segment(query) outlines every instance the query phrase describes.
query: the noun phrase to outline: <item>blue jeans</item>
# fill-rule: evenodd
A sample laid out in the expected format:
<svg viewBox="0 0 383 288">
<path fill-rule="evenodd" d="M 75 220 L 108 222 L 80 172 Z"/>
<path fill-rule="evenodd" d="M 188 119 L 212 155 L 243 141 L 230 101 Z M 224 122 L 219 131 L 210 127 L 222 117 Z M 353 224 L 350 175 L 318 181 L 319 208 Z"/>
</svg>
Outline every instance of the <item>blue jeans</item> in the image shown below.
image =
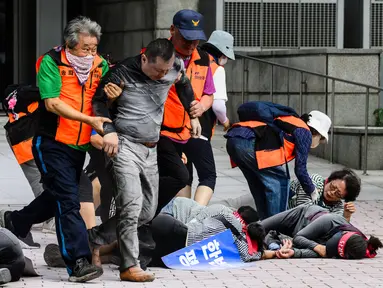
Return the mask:
<svg viewBox="0 0 383 288">
<path fill-rule="evenodd" d="M 289 178 L 286 172 L 286 168 L 282 166 L 278 166 L 264 169 L 258 169 L 255 157 L 255 151 L 254 147 L 255 143 L 255 139 L 247 139 L 234 137 L 232 138 L 228 138 L 226 147 L 228 153 L 232 159 L 238 166 L 244 175 L 247 181 L 255 202 L 260 219 L 264 219 L 284 211 L 287 209 L 289 193 Z"/>
</svg>

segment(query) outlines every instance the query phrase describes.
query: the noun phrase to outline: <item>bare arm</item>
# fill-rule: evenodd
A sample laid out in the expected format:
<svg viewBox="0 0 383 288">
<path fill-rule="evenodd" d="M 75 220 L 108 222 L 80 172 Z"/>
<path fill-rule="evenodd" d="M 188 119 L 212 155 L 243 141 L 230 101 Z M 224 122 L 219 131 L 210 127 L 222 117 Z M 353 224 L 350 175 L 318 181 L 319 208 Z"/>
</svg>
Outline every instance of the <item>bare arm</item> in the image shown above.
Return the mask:
<svg viewBox="0 0 383 288">
<path fill-rule="evenodd" d="M 79 111 L 76 110 L 58 98 L 49 98 L 44 100 L 45 106 L 47 110 L 48 111 L 56 114 L 64 118 L 81 122 L 91 125 L 91 121 L 92 117 L 84 114 Z"/>
</svg>

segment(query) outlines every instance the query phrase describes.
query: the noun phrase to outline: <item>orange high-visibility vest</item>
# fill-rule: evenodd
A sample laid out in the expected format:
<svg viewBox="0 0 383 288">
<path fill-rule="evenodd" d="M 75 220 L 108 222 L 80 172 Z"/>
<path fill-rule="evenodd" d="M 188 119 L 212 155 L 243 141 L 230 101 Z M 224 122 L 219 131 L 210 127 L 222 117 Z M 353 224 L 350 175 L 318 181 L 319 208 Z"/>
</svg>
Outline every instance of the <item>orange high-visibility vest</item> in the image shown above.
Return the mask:
<svg viewBox="0 0 383 288">
<path fill-rule="evenodd" d="M 36 131 L 36 128 L 38 124 L 39 114 L 38 108 L 40 96 L 38 88 L 30 85 L 11 85 L 5 90 L 11 92 L 4 100 L 4 108 L 6 109 L 9 120 L 4 127 L 7 132 L 8 141 L 18 163 L 22 164 L 33 159 L 32 150 L 32 139 Z M 14 107 L 10 105 L 11 101 L 15 101 Z"/>
<path fill-rule="evenodd" d="M 61 77 L 62 85 L 59 98 L 64 102 L 76 110 L 81 112 L 89 116 L 93 116 L 92 100 L 100 81 L 102 74 L 102 63 L 103 59 L 96 54 L 90 73 L 89 77 L 85 84 L 81 86 L 76 75 L 74 70 L 67 60 L 63 47 L 61 51 L 54 49 L 50 50 L 47 54 L 57 63 Z M 84 123 L 64 118 L 42 109 L 39 131 L 39 134 L 52 138 L 61 143 L 72 145 L 84 145 L 90 142 L 92 127 Z M 45 55 L 38 59 L 36 66 L 38 72 L 42 59 Z"/>
<path fill-rule="evenodd" d="M 161 131 L 161 135 L 182 141 L 183 140 L 188 140 L 191 136 L 190 132 L 191 128 L 189 116 L 185 110 L 177 94 L 174 83 L 169 91 L 167 101 L 166 99 L 164 110 L 164 116 Z M 190 80 L 194 93 L 195 99 L 199 101 L 203 95 L 203 92 L 210 61 L 207 53 L 197 48 L 193 52 L 188 66 L 186 70 L 186 74 Z"/>
<path fill-rule="evenodd" d="M 14 144 L 10 140 L 11 147 L 16 159 L 19 164 L 22 164 L 29 161 L 34 159 L 32 152 L 32 141 L 33 137 L 28 137 L 25 139 L 15 144 Z M 9 126 L 14 125 L 16 125 L 17 120 L 18 121 L 29 114 L 34 113 L 37 109 L 39 105 L 38 102 L 34 102 L 27 106 L 27 112 L 23 112 L 17 113 L 19 118 L 18 119 L 18 120 L 15 119 L 13 114 L 12 113 L 8 113 L 9 122 Z M 18 131 L 21 132 L 23 131 Z"/>
<path fill-rule="evenodd" d="M 295 157 L 295 144 L 291 142 L 285 138 L 283 138 L 283 145 L 279 144 L 280 148 L 271 147 L 272 144 L 270 142 L 270 148 L 266 147 L 262 150 L 255 148 L 255 158 L 257 162 L 258 169 L 263 169 L 282 165 L 294 159 Z M 283 116 L 275 119 L 275 121 L 279 121 L 290 124 L 289 132 L 283 129 L 286 133 L 290 134 L 297 128 L 302 128 L 310 130 L 305 122 L 299 118 L 292 116 Z M 253 129 L 257 129 L 264 126 L 267 126 L 267 124 L 262 122 L 256 121 L 247 121 L 233 124 L 233 127 L 239 126 L 252 128 Z"/>
</svg>

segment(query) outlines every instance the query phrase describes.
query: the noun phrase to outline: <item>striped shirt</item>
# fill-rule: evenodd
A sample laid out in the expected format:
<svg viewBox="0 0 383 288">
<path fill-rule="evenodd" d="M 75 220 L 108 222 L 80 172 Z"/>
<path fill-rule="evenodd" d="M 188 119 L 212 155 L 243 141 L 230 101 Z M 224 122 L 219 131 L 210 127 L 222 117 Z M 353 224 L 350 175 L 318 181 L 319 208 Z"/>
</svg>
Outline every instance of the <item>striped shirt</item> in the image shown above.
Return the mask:
<svg viewBox="0 0 383 288">
<path fill-rule="evenodd" d="M 223 223 L 217 219 L 210 217 L 200 221 L 194 221 L 187 224 L 188 229 L 187 238 L 187 246 L 203 240 L 222 232 L 223 232 L 227 229 Z M 248 245 L 246 240 L 246 234 L 242 230 L 242 225 L 240 221 L 232 214 L 222 213 L 224 214 L 219 214 L 222 216 L 237 229 L 243 238 L 239 239 L 233 234 L 232 234 L 234 242 L 236 245 L 242 261 L 245 262 L 250 262 L 260 260 L 262 256 L 261 252 L 254 253 L 253 255 L 250 255 L 248 251 Z"/>
<path fill-rule="evenodd" d="M 242 230 L 242 225 L 239 219 L 233 215 L 234 210 L 223 205 L 219 204 L 214 204 L 210 206 L 202 206 L 193 200 L 186 198 L 178 197 L 173 200 L 173 216 L 178 220 L 184 223 L 188 227 L 187 240 L 187 246 L 203 240 L 222 232 L 228 229 L 223 223 L 213 217 L 221 215 L 239 231 L 243 238 L 239 239 L 233 234 L 232 234 L 234 242 L 238 249 L 242 261 L 247 262 L 256 261 L 261 259 L 263 253 L 259 252 L 250 255 L 248 252 L 248 245 L 246 240 L 246 234 Z"/>
<path fill-rule="evenodd" d="M 325 201 L 324 196 L 325 178 L 318 174 L 311 174 L 310 177 L 312 181 L 318 192 L 318 198 L 313 201 L 313 203 L 328 210 L 331 213 L 342 215 L 344 210 L 342 201 L 340 201 L 329 203 Z M 297 178 L 296 180 L 291 181 L 290 186 L 290 193 L 294 196 L 289 200 L 288 207 L 290 209 L 296 207 L 302 204 L 307 203 L 312 201 L 311 196 L 306 194 Z"/>
</svg>

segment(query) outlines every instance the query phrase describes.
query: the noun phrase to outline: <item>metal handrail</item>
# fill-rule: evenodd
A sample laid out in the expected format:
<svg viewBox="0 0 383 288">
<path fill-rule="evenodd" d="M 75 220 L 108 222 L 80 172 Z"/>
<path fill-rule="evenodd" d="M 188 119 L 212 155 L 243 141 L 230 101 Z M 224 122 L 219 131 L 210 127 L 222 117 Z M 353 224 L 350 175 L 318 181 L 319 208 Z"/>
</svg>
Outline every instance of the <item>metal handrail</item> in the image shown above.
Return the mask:
<svg viewBox="0 0 383 288">
<path fill-rule="evenodd" d="M 346 83 L 350 84 L 380 91 L 383 91 L 383 87 L 375 86 L 358 82 L 353 81 L 336 77 L 330 76 L 326 74 L 311 71 L 299 68 L 273 62 L 254 57 L 249 56 L 235 53 L 236 58 L 243 58 L 275 66 L 304 73 L 305 74 L 309 74 L 321 77 L 328 79 Z"/>
<path fill-rule="evenodd" d="M 237 59 L 239 58 L 251 60 L 270 65 L 272 66 L 270 85 L 270 98 L 273 102 L 273 68 L 274 66 L 286 69 L 289 71 L 291 70 L 296 71 L 300 73 L 300 89 L 299 93 L 300 99 L 300 111 L 302 115 L 303 111 L 303 101 L 302 94 L 303 96 L 302 88 L 303 78 L 303 74 L 307 74 L 316 76 L 324 78 L 327 80 L 332 80 L 331 103 L 331 118 L 333 122 L 335 115 L 335 83 L 336 81 L 345 83 L 357 86 L 366 88 L 365 116 L 365 131 L 364 160 L 363 174 L 367 176 L 367 165 L 368 143 L 368 124 L 369 102 L 370 89 L 379 91 L 383 91 L 383 87 L 380 87 L 349 80 L 336 77 L 321 73 L 311 71 L 299 68 L 277 63 L 271 61 L 265 60 L 258 58 L 236 53 L 235 55 Z M 331 147 L 330 160 L 333 164 L 334 138 L 334 125 L 331 125 Z M 245 88 L 244 81 L 243 79 L 242 92 L 242 97 L 244 94 L 244 90 Z M 244 78 L 244 72 L 243 75 Z M 289 84 L 289 78 L 288 81 Z"/>
</svg>

